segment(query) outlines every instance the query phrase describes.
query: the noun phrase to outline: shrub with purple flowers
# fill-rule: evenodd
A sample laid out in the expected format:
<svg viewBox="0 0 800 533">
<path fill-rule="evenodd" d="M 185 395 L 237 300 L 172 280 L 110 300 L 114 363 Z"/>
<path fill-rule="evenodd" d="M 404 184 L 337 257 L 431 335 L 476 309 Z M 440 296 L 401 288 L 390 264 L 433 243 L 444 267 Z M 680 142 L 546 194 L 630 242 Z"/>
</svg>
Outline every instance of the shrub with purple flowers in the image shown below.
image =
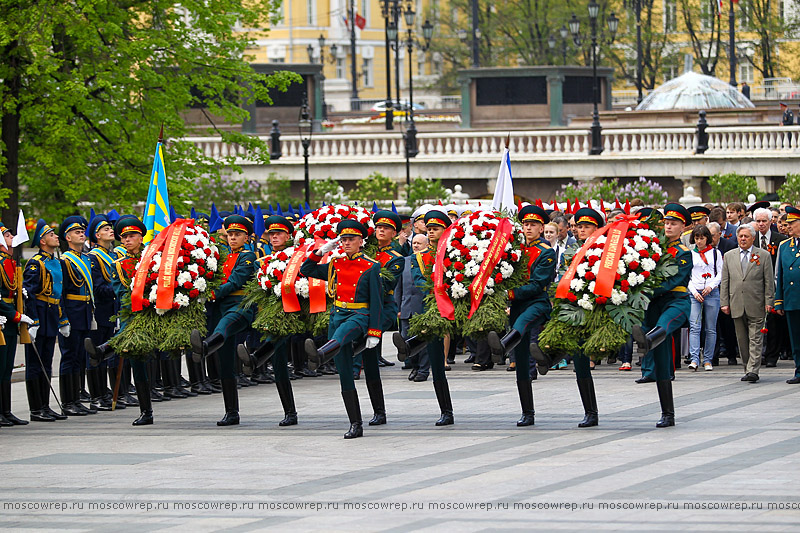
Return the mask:
<svg viewBox="0 0 800 533">
<path fill-rule="evenodd" d="M 563 192 L 561 196 L 572 200 L 577 198 L 582 202 L 602 199 L 610 202 L 618 198 L 621 202 L 638 198 L 646 205 L 663 205 L 668 200 L 668 195 L 661 185 L 644 177 L 640 177 L 638 180 L 621 185 L 618 178 L 612 178 L 607 180 L 591 181 L 587 182 L 583 181 L 572 182 L 562 185 Z"/>
</svg>

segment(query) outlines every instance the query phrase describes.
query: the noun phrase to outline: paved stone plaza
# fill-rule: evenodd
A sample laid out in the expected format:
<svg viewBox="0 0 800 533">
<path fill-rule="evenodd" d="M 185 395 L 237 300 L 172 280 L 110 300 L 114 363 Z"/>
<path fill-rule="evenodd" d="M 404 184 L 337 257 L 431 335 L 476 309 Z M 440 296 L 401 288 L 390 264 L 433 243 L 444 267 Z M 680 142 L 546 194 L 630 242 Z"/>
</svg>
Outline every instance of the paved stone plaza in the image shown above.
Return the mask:
<svg viewBox="0 0 800 533">
<path fill-rule="evenodd" d="M 536 426 L 522 429 L 514 426 L 520 411 L 513 374 L 501 367 L 482 373 L 472 372 L 461 356 L 449 375 L 457 425 L 437 429 L 438 410 L 431 382 L 411 383 L 399 366 L 382 369 L 389 424 L 375 429 L 365 425 L 365 437 L 347 442 L 342 437 L 348 426 L 336 376 L 293 381 L 300 425 L 279 429 L 282 413 L 274 385 L 261 385 L 240 390 L 242 425 L 219 429 L 214 423 L 223 413 L 221 394 L 154 404 L 156 425 L 136 428 L 130 425 L 138 409 L 1 430 L 0 528 L 19 530 L 132 531 L 247 531 L 264 530 L 386 531 L 577 530 L 639 530 L 796 531 L 800 513 L 800 387 L 784 384 L 792 374 L 790 362 L 781 360 L 777 369 L 763 369 L 759 384 L 740 383 L 741 367 L 721 366 L 710 372 L 679 370 L 674 386 L 677 424 L 675 428 L 655 429 L 660 410 L 654 384 L 634 385 L 638 372 L 623 373 L 605 363 L 594 371 L 601 420 L 598 428 L 577 429 L 583 411 L 571 369 L 551 372 L 534 383 Z M 16 383 L 13 392 L 15 413 L 27 416 L 24 384 Z M 357 382 L 365 423 L 372 414 L 363 380 Z"/>
</svg>

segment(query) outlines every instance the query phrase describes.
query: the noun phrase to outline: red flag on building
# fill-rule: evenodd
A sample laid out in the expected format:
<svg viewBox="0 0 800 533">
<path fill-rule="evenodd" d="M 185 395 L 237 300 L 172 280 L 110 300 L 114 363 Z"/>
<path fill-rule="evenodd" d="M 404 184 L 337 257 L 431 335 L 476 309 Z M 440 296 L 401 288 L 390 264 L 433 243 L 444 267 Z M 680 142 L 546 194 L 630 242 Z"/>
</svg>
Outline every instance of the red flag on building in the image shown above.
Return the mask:
<svg viewBox="0 0 800 533">
<path fill-rule="evenodd" d="M 355 23 L 358 28 L 362 30 L 365 28 L 366 24 L 366 19 L 358 13 L 356 13 L 355 16 Z"/>
</svg>

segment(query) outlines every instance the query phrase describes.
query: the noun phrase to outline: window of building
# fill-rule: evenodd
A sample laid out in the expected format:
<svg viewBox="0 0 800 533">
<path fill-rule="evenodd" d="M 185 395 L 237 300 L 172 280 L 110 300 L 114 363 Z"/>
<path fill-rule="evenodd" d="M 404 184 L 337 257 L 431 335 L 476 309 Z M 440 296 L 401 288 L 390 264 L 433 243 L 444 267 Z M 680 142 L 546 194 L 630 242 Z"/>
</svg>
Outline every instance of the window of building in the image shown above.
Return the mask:
<svg viewBox="0 0 800 533">
<path fill-rule="evenodd" d="M 337 57 L 335 65 L 335 77 L 339 79 L 345 78 L 346 70 L 346 63 L 345 58 Z"/>
<path fill-rule="evenodd" d="M 664 11 L 663 15 L 664 21 L 664 32 L 673 32 L 677 31 L 677 5 L 676 0 L 664 0 Z"/>
<path fill-rule="evenodd" d="M 360 8 L 358 12 L 365 20 L 366 24 L 365 28 L 369 27 L 370 17 L 370 0 L 361 0 L 361 4 Z"/>
<path fill-rule="evenodd" d="M 754 68 L 752 64 L 745 58 L 741 58 L 738 66 L 739 74 L 739 82 L 745 82 L 752 83 L 754 80 Z"/>
<path fill-rule="evenodd" d="M 662 68 L 663 81 L 666 82 L 678 76 L 679 74 L 678 65 L 672 64 L 664 65 Z"/>
<path fill-rule="evenodd" d="M 316 26 L 316 0 L 306 0 L 307 8 L 307 26 Z"/>
<path fill-rule="evenodd" d="M 713 17 L 717 17 L 717 7 L 714 2 L 717 0 L 701 0 L 700 13 L 701 31 L 711 31 L 713 23 Z"/>
<path fill-rule="evenodd" d="M 373 73 L 373 60 L 370 58 L 362 58 L 362 78 L 364 87 L 373 87 L 374 82 Z"/>
</svg>

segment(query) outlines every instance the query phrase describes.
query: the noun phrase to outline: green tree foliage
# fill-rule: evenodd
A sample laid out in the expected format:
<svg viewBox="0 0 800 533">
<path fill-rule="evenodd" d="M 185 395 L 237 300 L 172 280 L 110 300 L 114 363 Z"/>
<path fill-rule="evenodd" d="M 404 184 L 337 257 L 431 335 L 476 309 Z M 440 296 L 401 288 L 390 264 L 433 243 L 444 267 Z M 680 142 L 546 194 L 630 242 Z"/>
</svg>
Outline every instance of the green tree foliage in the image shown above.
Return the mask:
<svg viewBox="0 0 800 533">
<path fill-rule="evenodd" d="M 331 204 L 339 203 L 344 200 L 343 189 L 338 182 L 331 177 L 323 180 L 311 180 L 311 193 L 312 207 L 319 207 L 322 203 Z"/>
<path fill-rule="evenodd" d="M 784 183 L 777 191 L 778 196 L 781 202 L 790 202 L 794 205 L 798 205 L 800 202 L 800 174 L 788 174 Z"/>
<path fill-rule="evenodd" d="M 274 205 L 280 204 L 285 210 L 290 204 L 296 206 L 300 201 L 291 195 L 291 183 L 286 177 L 280 176 L 276 172 L 271 172 L 262 188 L 264 202 Z"/>
<path fill-rule="evenodd" d="M 216 120 L 239 124 L 248 116 L 242 106 L 254 98 L 270 102 L 269 89 L 284 90 L 300 77 L 284 71 L 270 76 L 254 73 L 245 55 L 248 42 L 245 32 L 234 31 L 234 27 L 264 28 L 277 11 L 279 0 L 187 0 L 177 4 L 170 0 L 91 0 L 26 2 L 10 0 L 0 3 L 0 86 L 2 145 L 0 168 L 3 186 L 14 191 L 3 214 L 15 218 L 20 184 L 35 214 L 55 219 L 74 211 L 78 201 L 94 201 L 100 209 L 113 207 L 126 210 L 145 199 L 157 136 L 163 122 L 167 141 L 164 152 L 172 202 L 190 198 L 195 179 L 205 175 L 217 180 L 224 167 L 235 166 L 234 155 L 221 162 L 205 156 L 198 146 L 181 140 L 187 133 L 183 112 L 190 108 L 201 108 L 212 124 Z M 256 137 L 219 129 L 224 142 L 240 144 L 259 162 L 268 162 L 268 145 Z"/>
<path fill-rule="evenodd" d="M 374 171 L 369 177 L 359 180 L 356 186 L 348 195 L 351 200 L 359 202 L 359 204 L 365 207 L 371 207 L 373 202 L 390 201 L 395 199 L 397 194 L 398 184 L 390 178 Z"/>
<path fill-rule="evenodd" d="M 443 204 L 449 202 L 449 196 L 440 178 L 432 179 L 415 178 L 407 189 L 407 205 L 413 210 L 427 202 L 442 200 Z"/>
<path fill-rule="evenodd" d="M 707 179 L 710 186 L 709 200 L 714 203 L 744 202 L 748 195 L 753 194 L 758 197 L 763 194 L 758 188 L 756 180 L 754 177 L 743 176 L 736 173 L 731 173 L 727 174 L 716 174 Z"/>
</svg>

